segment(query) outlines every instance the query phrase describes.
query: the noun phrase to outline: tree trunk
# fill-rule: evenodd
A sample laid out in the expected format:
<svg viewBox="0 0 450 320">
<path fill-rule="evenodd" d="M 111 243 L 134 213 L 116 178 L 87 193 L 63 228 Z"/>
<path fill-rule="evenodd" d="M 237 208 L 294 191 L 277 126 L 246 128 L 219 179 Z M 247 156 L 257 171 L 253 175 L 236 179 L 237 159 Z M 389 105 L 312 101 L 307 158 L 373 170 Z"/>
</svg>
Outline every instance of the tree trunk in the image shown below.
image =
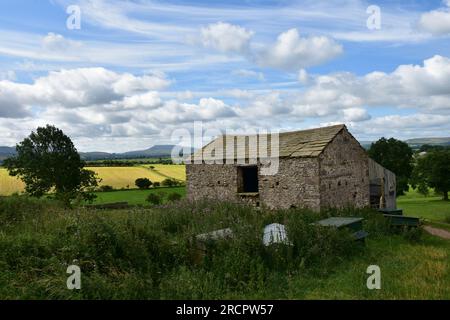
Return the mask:
<svg viewBox="0 0 450 320">
<path fill-rule="evenodd" d="M 443 194 L 444 198 L 443 196 L 443 200 L 448 201 L 449 199 L 448 195 L 448 191 L 444 191 Z"/>
</svg>

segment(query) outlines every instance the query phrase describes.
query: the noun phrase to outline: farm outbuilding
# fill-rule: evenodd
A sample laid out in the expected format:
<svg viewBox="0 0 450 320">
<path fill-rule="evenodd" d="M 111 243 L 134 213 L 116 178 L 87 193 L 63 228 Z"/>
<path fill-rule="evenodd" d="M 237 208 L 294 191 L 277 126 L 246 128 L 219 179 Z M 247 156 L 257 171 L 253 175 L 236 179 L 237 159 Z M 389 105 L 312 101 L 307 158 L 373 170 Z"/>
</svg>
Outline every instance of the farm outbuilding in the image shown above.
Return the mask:
<svg viewBox="0 0 450 320">
<path fill-rule="evenodd" d="M 352 206 L 357 207 L 371 207 L 394 209 L 396 205 L 395 200 L 395 175 L 369 158 L 365 150 L 349 132 L 344 124 L 314 129 L 280 133 L 275 138 L 273 134 L 259 135 L 224 135 L 217 138 L 192 155 L 186 163 L 187 185 L 187 197 L 194 201 L 206 198 L 227 201 L 243 201 L 258 206 L 266 206 L 270 208 L 279 208 L 306 207 L 317 211 L 323 208 Z M 270 174 L 263 174 L 264 170 L 276 156 L 277 170 Z M 261 151 L 261 145 L 268 149 L 256 155 L 255 150 Z M 276 149 L 272 141 L 277 141 Z"/>
</svg>

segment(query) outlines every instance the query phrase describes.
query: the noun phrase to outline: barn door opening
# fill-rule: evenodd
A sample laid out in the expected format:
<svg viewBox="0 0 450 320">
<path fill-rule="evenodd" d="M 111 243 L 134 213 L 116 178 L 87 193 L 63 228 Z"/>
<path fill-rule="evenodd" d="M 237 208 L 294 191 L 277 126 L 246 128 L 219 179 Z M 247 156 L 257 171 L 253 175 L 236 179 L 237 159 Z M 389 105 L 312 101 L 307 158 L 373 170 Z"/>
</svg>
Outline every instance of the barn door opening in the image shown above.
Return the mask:
<svg viewBox="0 0 450 320">
<path fill-rule="evenodd" d="M 238 192 L 243 193 L 251 192 L 252 193 L 259 192 L 258 183 L 258 170 L 257 166 L 244 166 L 242 167 L 238 167 L 238 172 L 239 188 Z"/>
</svg>

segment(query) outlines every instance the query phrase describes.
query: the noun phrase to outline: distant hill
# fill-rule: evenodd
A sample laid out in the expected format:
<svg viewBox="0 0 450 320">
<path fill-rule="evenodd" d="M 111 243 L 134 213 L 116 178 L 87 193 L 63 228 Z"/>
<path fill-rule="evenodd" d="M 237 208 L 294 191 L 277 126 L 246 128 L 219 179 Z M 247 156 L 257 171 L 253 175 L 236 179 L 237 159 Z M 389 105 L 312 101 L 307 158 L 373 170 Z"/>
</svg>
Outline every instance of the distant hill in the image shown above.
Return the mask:
<svg viewBox="0 0 450 320">
<path fill-rule="evenodd" d="M 15 147 L 8 147 L 0 146 L 0 164 L 2 161 L 3 160 L 16 154 L 16 152 Z"/>
<path fill-rule="evenodd" d="M 404 140 L 411 148 L 416 149 L 420 148 L 423 145 L 428 144 L 426 145 L 441 146 L 450 146 L 450 137 L 446 138 L 416 138 Z M 359 141 L 363 148 L 368 149 L 370 148 L 370 145 L 375 141 Z"/>
<path fill-rule="evenodd" d="M 132 151 L 121 153 L 95 152 L 80 152 L 80 155 L 83 160 L 101 160 L 122 159 L 145 158 L 167 158 L 171 157 L 172 149 L 176 146 L 172 145 L 156 145 L 144 150 Z M 0 147 L 0 164 L 2 160 L 3 160 L 16 154 L 16 151 L 14 147 Z M 192 148 L 191 152 L 194 150 Z"/>
<path fill-rule="evenodd" d="M 171 158 L 171 153 L 175 145 L 155 145 L 150 148 L 142 150 L 132 151 L 127 152 L 123 153 L 114 153 L 96 152 L 92 152 L 80 153 L 81 157 L 85 160 L 96 160 L 123 159 L 146 158 Z M 194 150 L 192 148 L 191 152 Z"/>
<path fill-rule="evenodd" d="M 434 145 L 446 146 L 450 146 L 450 137 L 446 137 L 448 138 L 421 138 L 409 139 L 404 142 L 406 142 L 411 146 L 415 146 L 419 147 L 425 144 Z"/>
</svg>

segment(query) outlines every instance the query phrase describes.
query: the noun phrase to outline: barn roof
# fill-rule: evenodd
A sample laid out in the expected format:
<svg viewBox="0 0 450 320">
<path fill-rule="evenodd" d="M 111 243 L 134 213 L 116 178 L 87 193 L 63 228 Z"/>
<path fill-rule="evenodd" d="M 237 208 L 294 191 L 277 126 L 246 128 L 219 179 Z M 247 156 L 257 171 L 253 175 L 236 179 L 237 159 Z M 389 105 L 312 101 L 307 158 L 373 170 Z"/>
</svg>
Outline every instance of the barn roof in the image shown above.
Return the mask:
<svg viewBox="0 0 450 320">
<path fill-rule="evenodd" d="M 259 142 L 263 145 L 267 145 L 267 152 L 269 157 L 272 153 L 271 146 L 271 141 L 276 141 L 272 134 L 264 135 L 224 135 L 217 138 L 193 154 L 187 161 L 198 159 L 208 160 L 227 159 L 239 159 L 252 157 L 258 149 Z M 320 155 L 325 148 L 341 130 L 345 128 L 345 124 L 337 125 L 306 130 L 279 133 L 279 157 L 316 157 Z M 227 143 L 233 143 L 234 140 L 234 150 L 227 150 Z M 267 144 L 262 143 L 266 138 Z"/>
</svg>

